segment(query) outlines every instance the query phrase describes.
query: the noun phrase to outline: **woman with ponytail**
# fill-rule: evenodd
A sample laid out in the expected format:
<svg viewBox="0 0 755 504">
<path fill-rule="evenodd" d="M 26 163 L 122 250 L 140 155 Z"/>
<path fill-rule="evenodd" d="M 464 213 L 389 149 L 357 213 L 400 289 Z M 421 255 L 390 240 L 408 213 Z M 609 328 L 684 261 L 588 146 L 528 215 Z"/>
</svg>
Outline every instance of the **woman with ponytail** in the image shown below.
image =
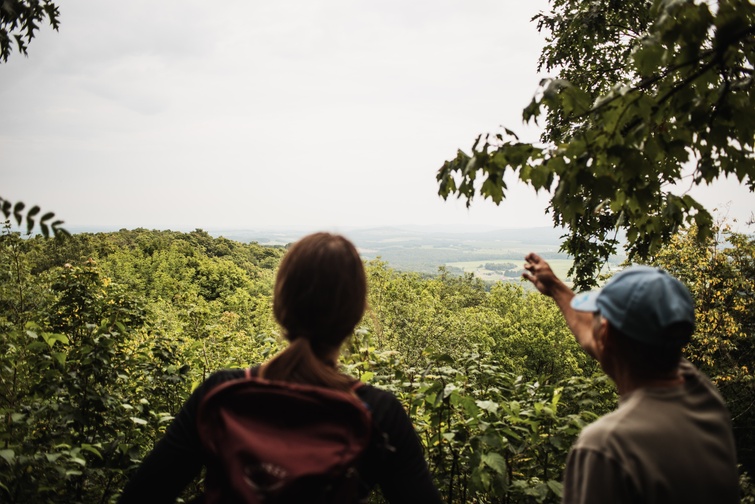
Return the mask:
<svg viewBox="0 0 755 504">
<path fill-rule="evenodd" d="M 432 482 L 419 440 L 403 407 L 391 393 L 366 385 L 354 389 L 355 379 L 339 371 L 337 364 L 341 346 L 352 333 L 363 315 L 366 305 L 367 285 L 363 264 L 353 244 L 342 236 L 325 233 L 317 233 L 305 237 L 291 247 L 281 262 L 276 279 L 272 311 L 289 343 L 283 351 L 266 363 L 252 370 L 252 374 L 271 380 L 297 383 L 344 391 L 353 391 L 371 412 L 373 424 L 391 449 L 369 448 L 359 471 L 365 483 L 365 493 L 378 484 L 389 503 L 438 503 L 442 500 Z M 172 503 L 181 492 L 200 472 L 206 461 L 197 430 L 197 412 L 204 395 L 223 382 L 244 377 L 245 369 L 219 371 L 208 378 L 190 397 L 153 451 L 149 454 L 124 490 L 119 503 Z"/>
</svg>

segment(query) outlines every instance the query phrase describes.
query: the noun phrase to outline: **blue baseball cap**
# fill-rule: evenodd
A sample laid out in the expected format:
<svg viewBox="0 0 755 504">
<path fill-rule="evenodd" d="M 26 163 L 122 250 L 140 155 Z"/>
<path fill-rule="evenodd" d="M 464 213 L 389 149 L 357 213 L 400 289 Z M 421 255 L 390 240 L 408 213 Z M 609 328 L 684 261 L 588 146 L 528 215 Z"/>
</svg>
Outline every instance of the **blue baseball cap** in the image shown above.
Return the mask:
<svg viewBox="0 0 755 504">
<path fill-rule="evenodd" d="M 571 301 L 572 308 L 579 311 L 598 312 L 614 327 L 631 339 L 654 345 L 682 345 L 688 341 L 695 324 L 694 303 L 690 293 L 684 284 L 661 269 L 647 266 L 636 265 L 625 269 L 612 277 L 603 288 L 577 295 Z M 681 327 L 681 331 L 668 331 L 672 326 L 676 328 Z"/>
</svg>

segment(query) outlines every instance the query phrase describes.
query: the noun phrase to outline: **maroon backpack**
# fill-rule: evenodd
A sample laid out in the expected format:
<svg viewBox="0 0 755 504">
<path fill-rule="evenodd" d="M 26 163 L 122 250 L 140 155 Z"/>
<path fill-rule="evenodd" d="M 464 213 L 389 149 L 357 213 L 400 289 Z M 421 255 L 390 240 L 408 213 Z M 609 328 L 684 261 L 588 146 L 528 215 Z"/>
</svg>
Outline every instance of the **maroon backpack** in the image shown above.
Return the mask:
<svg viewBox="0 0 755 504">
<path fill-rule="evenodd" d="M 358 503 L 362 483 L 357 468 L 361 456 L 368 448 L 372 431 L 370 411 L 354 394 L 320 387 L 265 379 L 256 376 L 248 369 L 245 377 L 223 383 L 208 392 L 200 403 L 197 419 L 200 440 L 208 456 L 204 498 L 207 504 L 224 503 Z M 364 384 L 357 381 L 351 392 Z"/>
</svg>

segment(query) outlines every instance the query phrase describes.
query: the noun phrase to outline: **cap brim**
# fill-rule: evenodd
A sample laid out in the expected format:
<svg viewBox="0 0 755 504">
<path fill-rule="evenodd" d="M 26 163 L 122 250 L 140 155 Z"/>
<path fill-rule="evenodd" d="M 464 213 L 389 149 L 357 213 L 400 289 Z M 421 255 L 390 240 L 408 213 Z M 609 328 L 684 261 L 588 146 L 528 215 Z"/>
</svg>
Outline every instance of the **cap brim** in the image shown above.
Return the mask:
<svg viewBox="0 0 755 504">
<path fill-rule="evenodd" d="M 572 308 L 578 311 L 589 312 L 595 312 L 599 310 L 596 302 L 601 290 L 595 290 L 576 295 L 571 301 L 570 304 Z"/>
</svg>

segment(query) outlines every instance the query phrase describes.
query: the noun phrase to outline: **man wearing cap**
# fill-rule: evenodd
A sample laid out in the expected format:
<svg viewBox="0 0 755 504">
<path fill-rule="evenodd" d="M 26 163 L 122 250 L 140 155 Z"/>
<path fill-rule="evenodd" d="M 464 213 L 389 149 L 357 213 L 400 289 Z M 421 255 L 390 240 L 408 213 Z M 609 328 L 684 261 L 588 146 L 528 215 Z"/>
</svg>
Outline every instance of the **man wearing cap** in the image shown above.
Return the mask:
<svg viewBox="0 0 755 504">
<path fill-rule="evenodd" d="M 546 261 L 531 252 L 526 258 L 524 277 L 531 281 L 539 291 L 555 300 L 576 340 L 589 355 L 593 356 L 616 385 L 619 396 L 619 407 L 584 429 L 570 451 L 565 472 L 563 503 L 739 503 L 738 479 L 734 443 L 729 414 L 721 397 L 707 378 L 681 356 L 681 349 L 689 340 L 694 328 L 694 304 L 688 289 L 678 280 L 659 269 L 646 266 L 632 266 L 617 274 L 601 289 L 576 296 L 553 272 Z"/>
</svg>

